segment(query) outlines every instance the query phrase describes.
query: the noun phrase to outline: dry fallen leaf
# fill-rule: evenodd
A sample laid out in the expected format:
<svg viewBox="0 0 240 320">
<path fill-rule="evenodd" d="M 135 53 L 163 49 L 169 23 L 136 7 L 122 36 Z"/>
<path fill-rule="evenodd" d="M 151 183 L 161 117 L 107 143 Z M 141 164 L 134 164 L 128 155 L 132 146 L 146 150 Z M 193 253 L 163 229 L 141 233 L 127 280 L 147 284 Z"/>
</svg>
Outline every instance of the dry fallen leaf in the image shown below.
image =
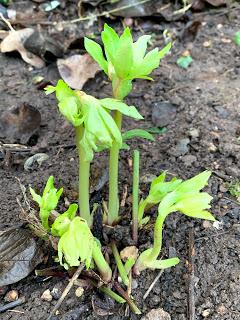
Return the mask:
<svg viewBox="0 0 240 320">
<path fill-rule="evenodd" d="M 15 31 L 10 31 L 8 36 L 1 42 L 0 51 L 3 53 L 17 51 L 19 52 L 23 60 L 28 63 L 37 68 L 43 68 L 45 64 L 43 60 L 37 56 L 32 53 L 27 51 L 24 47 L 24 43 L 26 39 L 30 37 L 34 31 L 34 30 L 30 28 L 26 28 L 21 30 Z"/>
<path fill-rule="evenodd" d="M 133 258 L 131 259 L 136 260 L 138 256 L 138 249 L 134 246 L 127 246 L 129 247 L 125 247 L 120 253 L 120 256 L 123 261 L 126 262 L 128 258 Z"/>
<path fill-rule="evenodd" d="M 96 62 L 87 54 L 83 54 L 85 55 L 74 55 L 66 59 L 58 59 L 57 62 L 58 69 L 60 74 L 62 78 L 71 88 L 81 90 L 83 86 L 87 81 L 89 79 L 94 77 L 97 71 L 101 70 L 100 69 Z"/>
</svg>

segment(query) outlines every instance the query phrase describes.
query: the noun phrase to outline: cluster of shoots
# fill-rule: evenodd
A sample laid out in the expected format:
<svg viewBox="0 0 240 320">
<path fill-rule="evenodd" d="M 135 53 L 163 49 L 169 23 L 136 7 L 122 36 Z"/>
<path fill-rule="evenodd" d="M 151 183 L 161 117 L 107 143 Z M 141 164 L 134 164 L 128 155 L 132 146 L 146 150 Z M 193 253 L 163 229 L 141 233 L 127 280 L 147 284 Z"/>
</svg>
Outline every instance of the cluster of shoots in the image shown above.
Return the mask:
<svg viewBox="0 0 240 320">
<path fill-rule="evenodd" d="M 60 113 L 74 126 L 76 135 L 76 143 L 79 159 L 79 203 L 70 205 L 66 212 L 59 215 L 51 225 L 49 219 L 51 212 L 56 208 L 63 189 L 57 190 L 54 186 L 54 178 L 50 176 L 41 197 L 34 190 L 30 189 L 33 199 L 38 203 L 40 210 L 40 218 L 43 226 L 49 234 L 59 238 L 58 247 L 58 257 L 60 264 L 66 268 L 79 266 L 83 261 L 87 269 L 96 268 L 105 283 L 111 282 L 112 270 L 102 251 L 100 241 L 94 237 L 91 231 L 93 218 L 89 202 L 89 188 L 90 166 L 95 154 L 104 150 L 108 150 L 109 156 L 109 195 L 106 224 L 114 227 L 121 218 L 119 214 L 118 175 L 119 150 L 127 147 L 126 140 L 137 136 L 151 140 L 154 138 L 146 131 L 139 129 L 122 132 L 122 123 L 123 115 L 138 120 L 144 119 L 135 107 L 125 104 L 124 99 L 132 90 L 132 81 L 137 78 L 151 80 L 150 73 L 159 66 L 161 59 L 171 50 L 171 43 L 167 44 L 162 50 L 154 49 L 146 53 L 151 36 L 143 35 L 134 43 L 130 30 L 126 28 L 120 37 L 111 27 L 105 25 L 101 36 L 104 49 L 97 43 L 85 37 L 85 47 L 87 51 L 98 64 L 108 77 L 112 84 L 112 97 L 98 99 L 81 91 L 71 89 L 63 80 L 59 80 L 56 86 L 48 86 L 46 90 L 47 94 L 55 92 Z M 206 186 L 211 173 L 207 170 L 186 181 L 174 178 L 166 182 L 166 172 L 161 173 L 157 178 L 152 181 L 148 197 L 139 201 L 139 151 L 135 150 L 133 165 L 133 196 L 132 221 L 133 239 L 137 244 L 138 232 L 148 221 L 147 211 L 154 206 L 158 206 L 158 213 L 154 227 L 154 237 L 152 247 L 138 254 L 130 255 L 124 262 L 120 257 L 116 243 L 112 242 L 110 247 L 121 278 L 124 285 L 129 286 L 129 274 L 132 270 L 136 275 L 147 268 L 154 269 L 166 269 L 179 263 L 178 257 L 162 260 L 158 260 L 162 247 L 162 237 L 164 222 L 169 214 L 178 211 L 190 217 L 215 221 L 214 217 L 208 211 L 212 197 L 208 193 L 200 191 Z"/>
</svg>

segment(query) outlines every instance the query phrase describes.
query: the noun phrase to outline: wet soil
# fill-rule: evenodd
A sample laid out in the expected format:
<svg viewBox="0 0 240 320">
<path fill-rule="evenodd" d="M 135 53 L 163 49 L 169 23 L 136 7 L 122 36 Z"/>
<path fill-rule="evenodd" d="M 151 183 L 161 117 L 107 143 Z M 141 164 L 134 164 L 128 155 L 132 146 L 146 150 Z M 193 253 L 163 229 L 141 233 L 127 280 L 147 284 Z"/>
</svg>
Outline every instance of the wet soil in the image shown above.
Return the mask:
<svg viewBox="0 0 240 320">
<path fill-rule="evenodd" d="M 182 178 L 188 178 L 205 169 L 214 171 L 207 191 L 214 196 L 212 211 L 220 223 L 217 228 L 207 222 L 190 220 L 176 213 L 167 219 L 164 232 L 164 252 L 175 251 L 182 263 L 164 272 L 145 301 L 142 297 L 158 273 L 154 271 L 143 272 L 136 280 L 136 288 L 131 292 L 143 314 L 154 308 L 162 308 L 169 313 L 174 320 L 188 320 L 188 270 L 187 266 L 189 229 L 194 228 L 195 240 L 195 269 L 196 319 L 222 320 L 240 320 L 239 277 L 239 257 L 240 205 L 227 192 L 225 184 L 240 178 L 240 120 L 240 51 L 231 40 L 235 32 L 239 30 L 239 10 L 232 13 L 230 21 L 225 15 L 202 15 L 203 24 L 191 48 L 193 62 L 188 70 L 181 70 L 176 64 L 177 57 L 186 48 L 180 41 L 176 41 L 171 55 L 162 61 L 162 66 L 153 73 L 154 82 L 135 81 L 133 93 L 127 98 L 128 102 L 138 107 L 145 120 L 137 124 L 125 118 L 124 130 L 138 126 L 145 128 L 153 127 L 152 112 L 154 104 L 167 101 L 176 107 L 176 115 L 166 127 L 166 132 L 156 135 L 155 142 L 147 142 L 140 139 L 130 143 L 131 147 L 140 149 L 141 155 L 141 178 L 146 180 L 147 175 L 157 175 L 163 170 Z M 37 75 L 48 77 L 50 67 L 35 71 L 17 56 L 0 54 L 0 112 L 11 106 L 16 106 L 27 101 L 41 112 L 42 122 L 39 132 L 29 143 L 27 152 L 8 152 L 0 164 L 0 224 L 12 224 L 19 223 L 20 209 L 15 198 L 22 196 L 16 176 L 24 186 L 31 185 L 40 190 L 50 174 L 54 175 L 58 186 L 64 186 L 64 196 L 71 202 L 76 201 L 77 189 L 77 158 L 74 146 L 74 131 L 57 112 L 55 99 L 38 90 L 32 82 L 33 77 Z M 57 300 L 50 302 L 42 301 L 41 296 L 44 290 L 56 288 L 63 290 L 68 282 L 67 278 L 50 278 L 42 282 L 33 274 L 8 288 L 18 290 L 20 296 L 25 296 L 27 300 L 25 304 L 16 308 L 19 313 L 8 311 L 0 315 L 2 320 L 45 320 Z M 93 311 L 91 303 L 91 292 L 85 292 L 81 298 L 76 297 L 73 289 L 61 307 L 58 319 L 101 319 Z M 127 205 L 129 204 L 131 191 L 131 177 L 129 176 L 131 152 L 122 151 L 120 165 L 120 188 L 122 197 L 125 185 L 128 187 Z M 84 91 L 99 97 L 104 97 L 110 94 L 110 87 L 102 74 L 98 74 L 95 79 L 89 81 L 84 87 Z M 107 154 L 96 155 L 92 167 L 92 187 L 101 176 L 107 165 Z M 29 171 L 24 171 L 23 165 L 26 159 L 37 152 L 46 152 L 50 157 L 39 166 L 35 166 Z M 159 25 L 150 21 L 140 21 L 140 26 L 152 29 L 155 34 L 154 47 L 163 43 L 161 32 L 157 31 Z M 123 306 L 108 319 L 136 319 L 135 315 L 126 315 Z M 147 230 L 140 233 L 140 242 L 143 249 L 151 239 L 152 234 Z M 184 25 L 181 21 L 166 25 L 169 30 L 181 30 Z M 189 139 L 186 148 L 181 148 L 182 139 Z M 142 182 L 141 187 L 143 194 L 147 189 L 147 184 Z M 134 34 L 139 36 L 140 28 L 135 27 Z M 207 41 L 211 41 L 210 47 L 203 44 Z M 3 143 L 10 143 L 9 139 L 4 139 Z"/>
</svg>

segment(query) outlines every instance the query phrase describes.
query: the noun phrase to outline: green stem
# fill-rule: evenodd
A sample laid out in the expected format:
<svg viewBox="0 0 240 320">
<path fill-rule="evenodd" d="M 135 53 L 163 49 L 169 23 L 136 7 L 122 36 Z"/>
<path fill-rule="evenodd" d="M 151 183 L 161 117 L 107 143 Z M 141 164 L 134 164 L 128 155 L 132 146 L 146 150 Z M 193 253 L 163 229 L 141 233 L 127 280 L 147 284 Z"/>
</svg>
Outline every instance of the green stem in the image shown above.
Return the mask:
<svg viewBox="0 0 240 320">
<path fill-rule="evenodd" d="M 128 275 L 125 268 L 123 264 L 117 248 L 115 243 L 113 242 L 111 246 L 112 247 L 112 251 L 115 259 L 120 276 L 123 282 L 126 286 L 129 286 L 129 282 Z"/>
<path fill-rule="evenodd" d="M 109 288 L 105 286 L 102 286 L 98 288 L 99 290 L 115 300 L 117 302 L 121 304 L 125 303 L 127 301 L 124 299 L 119 295 L 113 291 Z"/>
<path fill-rule="evenodd" d="M 133 196 L 132 205 L 133 203 L 132 210 L 132 217 L 133 225 L 132 236 L 134 241 L 137 242 L 138 240 L 138 211 L 139 191 L 139 164 L 140 154 L 138 150 L 134 150 L 133 163 L 133 187 L 132 198 Z"/>
<path fill-rule="evenodd" d="M 154 240 L 153 247 L 142 252 L 137 261 L 134 267 L 134 270 L 136 274 L 138 274 L 143 270 L 150 267 L 154 261 L 156 261 L 161 251 L 162 245 L 162 238 L 163 226 L 165 219 L 168 214 L 168 212 L 164 212 L 159 214 L 155 223 L 154 232 Z"/>
<path fill-rule="evenodd" d="M 84 160 L 85 156 L 85 152 L 80 143 L 81 140 L 84 132 L 84 126 L 74 128 L 76 129 L 76 143 L 78 151 L 79 159 L 79 200 L 80 216 L 87 221 L 87 222 L 90 228 L 92 224 L 92 219 L 90 214 L 89 199 L 89 186 L 90 166 L 90 162 Z"/>
<path fill-rule="evenodd" d="M 109 205 L 108 224 L 111 225 L 118 220 L 119 207 L 118 186 L 118 171 L 119 153 L 119 149 L 118 145 L 114 142 L 110 150 L 109 167 Z M 118 79 L 115 84 L 115 85 L 113 89 L 113 98 L 121 100 L 120 94 L 119 92 L 121 84 L 121 80 L 119 79 Z M 116 109 L 113 116 L 116 123 L 120 131 L 121 131 L 122 123 L 122 114 L 118 111 Z"/>
<path fill-rule="evenodd" d="M 137 306 L 126 291 L 124 291 L 122 287 L 121 287 L 119 283 L 115 282 L 114 285 L 119 294 L 126 300 L 130 308 L 134 314 L 140 315 L 141 313 L 140 309 Z"/>
<path fill-rule="evenodd" d="M 110 282 L 112 277 L 112 271 L 105 259 L 101 251 L 101 249 L 95 241 L 93 249 L 93 259 L 99 271 L 104 282 Z"/>
</svg>

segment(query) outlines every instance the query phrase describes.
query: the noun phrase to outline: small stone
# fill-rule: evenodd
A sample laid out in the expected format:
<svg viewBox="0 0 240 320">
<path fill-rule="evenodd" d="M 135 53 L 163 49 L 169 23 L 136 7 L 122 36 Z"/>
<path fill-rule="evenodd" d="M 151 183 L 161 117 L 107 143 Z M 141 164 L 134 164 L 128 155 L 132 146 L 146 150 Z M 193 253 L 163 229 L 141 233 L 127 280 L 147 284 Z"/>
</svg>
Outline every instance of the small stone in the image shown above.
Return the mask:
<svg viewBox="0 0 240 320">
<path fill-rule="evenodd" d="M 228 311 L 226 307 L 223 305 L 219 305 L 217 308 L 217 313 L 221 315 L 221 316 L 225 315 Z"/>
<path fill-rule="evenodd" d="M 211 311 L 210 309 L 206 309 L 202 311 L 202 315 L 204 318 L 209 316 Z"/>
<path fill-rule="evenodd" d="M 167 101 L 158 101 L 160 102 L 156 102 L 153 104 L 152 117 L 152 123 L 157 127 L 164 127 L 166 126 L 173 121 L 176 115 L 176 107 L 171 103 Z"/>
<path fill-rule="evenodd" d="M 194 139 L 199 137 L 199 130 L 195 128 L 193 128 L 189 130 L 189 136 Z"/>
<path fill-rule="evenodd" d="M 206 220 L 204 220 L 202 224 L 205 229 L 213 228 L 212 227 L 212 223 L 210 221 Z"/>
<path fill-rule="evenodd" d="M 137 289 L 138 285 L 138 283 L 136 279 L 133 279 L 132 282 L 132 290 L 133 290 Z"/>
<path fill-rule="evenodd" d="M 181 299 L 182 297 L 182 295 L 180 291 L 175 291 L 174 290 L 173 295 L 176 299 Z"/>
<path fill-rule="evenodd" d="M 220 185 L 219 187 L 219 191 L 224 193 L 228 191 L 228 190 L 224 185 Z"/>
<path fill-rule="evenodd" d="M 51 294 L 53 298 L 53 299 L 58 300 L 60 298 L 62 293 L 61 290 L 56 287 L 55 287 L 51 290 Z"/>
<path fill-rule="evenodd" d="M 182 138 L 184 139 L 179 140 L 175 148 L 175 155 L 178 156 L 185 155 L 189 150 L 188 146 L 190 142 L 191 141 L 187 138 Z"/>
<path fill-rule="evenodd" d="M 4 301 L 7 302 L 12 302 L 17 300 L 18 298 L 18 291 L 14 290 L 12 290 L 8 292 L 4 298 Z"/>
<path fill-rule="evenodd" d="M 208 146 L 208 151 L 212 152 L 216 152 L 217 151 L 217 147 L 212 143 L 210 142 Z"/>
<path fill-rule="evenodd" d="M 212 41 L 210 40 L 206 41 L 203 42 L 203 46 L 207 48 L 210 47 L 211 47 L 212 43 Z"/>
<path fill-rule="evenodd" d="M 44 291 L 41 297 L 42 300 L 44 301 L 51 302 L 53 298 L 49 289 L 48 289 Z"/>
<path fill-rule="evenodd" d="M 149 312 L 143 317 L 142 316 L 141 320 L 171 320 L 170 314 L 165 311 L 161 308 L 157 308 L 159 309 L 153 309 Z"/>
<path fill-rule="evenodd" d="M 219 116 L 220 117 L 224 119 L 228 118 L 229 114 L 229 113 L 226 109 L 221 106 L 214 106 L 214 108 L 217 112 Z"/>
<path fill-rule="evenodd" d="M 193 155 L 185 155 L 187 156 L 183 156 L 181 160 L 183 161 L 186 166 L 191 166 L 196 160 L 197 162 L 197 157 Z"/>
<path fill-rule="evenodd" d="M 83 295 L 84 291 L 83 287 L 78 287 L 75 291 L 76 298 L 77 296 L 79 298 Z"/>
</svg>

